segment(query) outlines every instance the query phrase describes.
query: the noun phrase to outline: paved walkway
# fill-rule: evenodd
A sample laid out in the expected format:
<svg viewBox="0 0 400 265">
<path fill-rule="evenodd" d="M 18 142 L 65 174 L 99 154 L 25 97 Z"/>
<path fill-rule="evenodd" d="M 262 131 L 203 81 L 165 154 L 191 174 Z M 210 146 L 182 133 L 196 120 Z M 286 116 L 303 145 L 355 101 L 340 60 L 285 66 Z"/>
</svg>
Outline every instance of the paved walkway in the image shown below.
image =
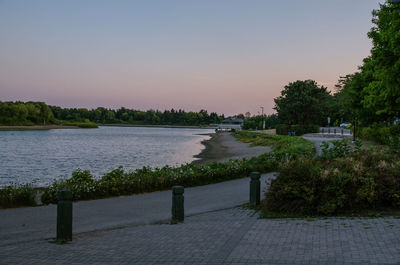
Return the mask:
<svg viewBox="0 0 400 265">
<path fill-rule="evenodd" d="M 0 264 L 7 264 L 360 264 L 400 264 L 400 219 L 386 218 L 370 219 L 366 218 L 346 219 L 337 218 L 319 219 L 257 219 L 257 214 L 250 210 L 236 207 L 229 209 L 205 213 L 186 217 L 185 222 L 177 225 L 159 224 L 136 226 L 132 225 L 123 228 L 76 234 L 71 244 L 57 245 L 48 240 L 41 239 L 23 243 L 7 244 L 0 247 Z"/>
<path fill-rule="evenodd" d="M 158 192 L 129 196 L 98 200 L 77 202 L 73 204 L 73 232 L 78 233 L 109 229 L 121 228 L 126 226 L 151 224 L 163 222 L 168 222 L 171 216 L 171 199 L 172 195 L 171 191 Z M 27 241 L 32 241 L 40 239 L 48 239 L 55 236 L 56 226 L 56 204 L 47 206 L 0 210 L 0 247 L 9 244 Z M 249 199 L 249 178 L 245 178 L 221 183 L 190 188 L 185 188 L 185 214 L 190 215 L 229 208 L 246 203 Z M 274 177 L 274 173 L 262 174 L 261 184 L 265 187 L 266 180 Z"/>
</svg>

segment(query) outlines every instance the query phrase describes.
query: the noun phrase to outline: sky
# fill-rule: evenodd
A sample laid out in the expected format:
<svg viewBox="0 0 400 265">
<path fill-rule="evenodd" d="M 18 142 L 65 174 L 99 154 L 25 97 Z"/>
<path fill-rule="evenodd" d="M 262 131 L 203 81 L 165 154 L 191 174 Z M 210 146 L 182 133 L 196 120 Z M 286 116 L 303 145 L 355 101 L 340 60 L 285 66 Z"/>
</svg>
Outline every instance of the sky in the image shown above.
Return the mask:
<svg viewBox="0 0 400 265">
<path fill-rule="evenodd" d="M 76 107 L 95 108 L 101 106 L 114 109 L 122 107 L 140 110 L 157 109 L 183 109 L 187 111 L 198 111 L 202 109 L 221 114 L 230 115 L 249 112 L 254 116 L 264 108 L 266 114 L 273 114 L 274 100 L 289 82 L 312 79 L 332 90 L 340 76 L 355 72 L 369 54 L 372 45 L 366 34 L 373 25 L 371 21 L 373 9 L 378 9 L 383 0 L 284 0 L 145 0 L 139 1 L 107 0 L 69 0 L 62 1 L 46 0 L 0 0 L 0 101 L 41 101 L 63 107 Z"/>
</svg>

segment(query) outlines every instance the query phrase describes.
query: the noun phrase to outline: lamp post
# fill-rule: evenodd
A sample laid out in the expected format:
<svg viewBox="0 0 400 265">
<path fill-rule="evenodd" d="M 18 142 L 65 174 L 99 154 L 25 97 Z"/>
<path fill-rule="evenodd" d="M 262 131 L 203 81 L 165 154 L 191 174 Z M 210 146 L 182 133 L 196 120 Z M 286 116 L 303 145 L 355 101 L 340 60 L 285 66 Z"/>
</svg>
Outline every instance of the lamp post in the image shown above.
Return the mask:
<svg viewBox="0 0 400 265">
<path fill-rule="evenodd" d="M 262 111 L 262 126 L 263 130 L 265 130 L 265 126 L 264 115 L 264 107 L 260 107 Z"/>
</svg>

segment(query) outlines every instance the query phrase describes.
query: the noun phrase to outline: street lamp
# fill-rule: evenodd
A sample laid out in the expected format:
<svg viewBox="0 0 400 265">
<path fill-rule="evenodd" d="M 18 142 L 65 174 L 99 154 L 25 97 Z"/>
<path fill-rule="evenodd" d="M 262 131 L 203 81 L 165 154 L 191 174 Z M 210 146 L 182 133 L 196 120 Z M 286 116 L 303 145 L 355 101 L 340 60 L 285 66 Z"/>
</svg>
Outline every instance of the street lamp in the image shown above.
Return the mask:
<svg viewBox="0 0 400 265">
<path fill-rule="evenodd" d="M 260 107 L 262 111 L 262 119 L 263 125 L 262 126 L 263 130 L 265 130 L 265 126 L 264 115 L 264 107 Z"/>
</svg>

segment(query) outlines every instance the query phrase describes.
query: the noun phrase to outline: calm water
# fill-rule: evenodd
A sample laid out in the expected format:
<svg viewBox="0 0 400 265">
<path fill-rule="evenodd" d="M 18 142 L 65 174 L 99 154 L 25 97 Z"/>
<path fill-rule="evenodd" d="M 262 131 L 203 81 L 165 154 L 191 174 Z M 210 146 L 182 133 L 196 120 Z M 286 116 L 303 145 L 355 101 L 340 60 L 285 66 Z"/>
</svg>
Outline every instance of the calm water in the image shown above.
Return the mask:
<svg viewBox="0 0 400 265">
<path fill-rule="evenodd" d="M 133 170 L 144 166 L 159 167 L 166 165 L 178 165 L 193 161 L 193 156 L 201 152 L 204 147 L 200 142 L 209 137 L 197 134 L 212 133 L 212 130 L 197 129 L 128 127 L 101 127 L 97 129 L 73 129 L 38 131 L 0 131 L 0 187 L 12 182 L 19 183 L 28 183 L 33 182 L 35 186 L 42 186 L 52 182 L 55 178 L 70 177 L 72 172 L 77 168 L 88 169 L 97 177 L 122 165 L 127 170 Z"/>
</svg>

